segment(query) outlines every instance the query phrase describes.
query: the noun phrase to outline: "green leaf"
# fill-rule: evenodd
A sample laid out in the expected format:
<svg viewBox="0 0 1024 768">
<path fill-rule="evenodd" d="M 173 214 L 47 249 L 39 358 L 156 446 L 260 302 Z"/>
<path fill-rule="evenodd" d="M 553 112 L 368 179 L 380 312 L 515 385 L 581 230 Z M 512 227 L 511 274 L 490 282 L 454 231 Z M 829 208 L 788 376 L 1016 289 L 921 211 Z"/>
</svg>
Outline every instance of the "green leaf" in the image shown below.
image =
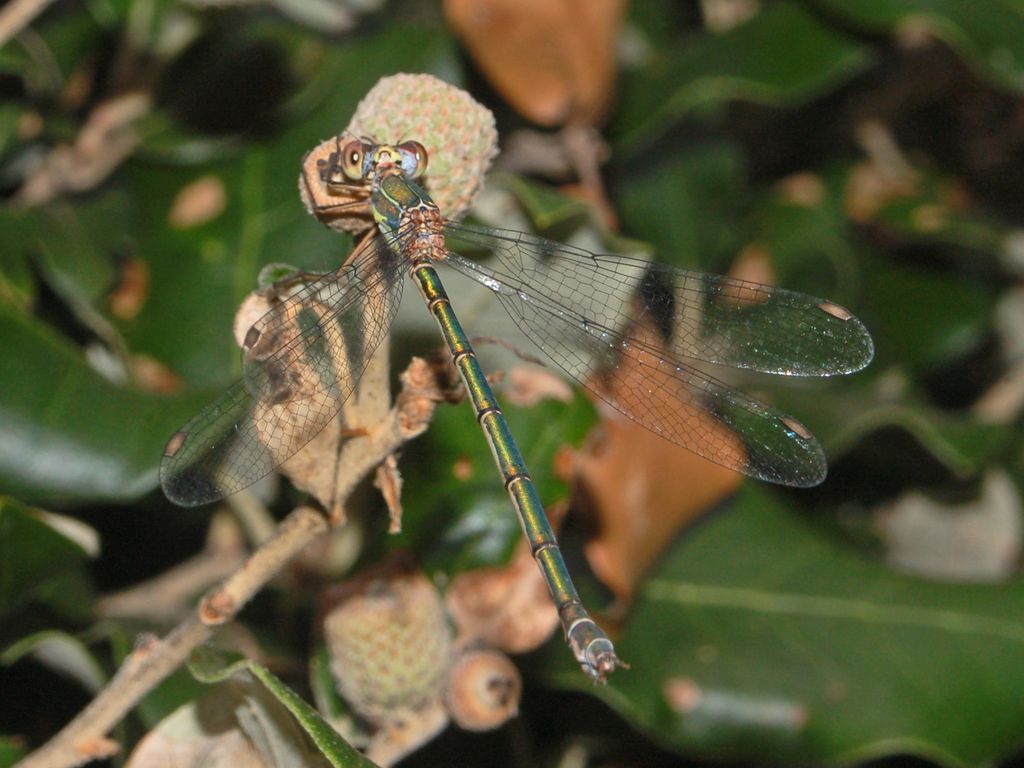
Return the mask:
<svg viewBox="0 0 1024 768">
<path fill-rule="evenodd" d="M 159 397 L 116 386 L 88 367 L 78 350 L 37 321 L 0 305 L 0 338 L 4 338 L 6 364 L 0 368 L 0 480 L 0 485 L 26 499 L 67 500 L 134 499 L 155 488 L 162 448 L 168 438 L 206 398 L 188 397 Z"/>
<path fill-rule="evenodd" d="M 843 183 L 846 179 L 846 166 L 842 171 L 830 173 L 821 181 L 823 188 L 822 199 L 814 205 L 794 203 L 774 189 L 758 204 L 753 240 L 766 248 L 779 285 L 830 299 L 846 306 L 859 316 L 866 301 L 864 281 L 861 276 L 863 248 L 843 209 Z"/>
<path fill-rule="evenodd" d="M 277 698 L 292 714 L 333 766 L 372 766 L 375 765 L 351 746 L 306 702 L 265 668 L 251 661 L 250 670 Z"/>
<path fill-rule="evenodd" d="M 522 533 L 483 434 L 468 403 L 438 408 L 428 433 L 410 445 L 401 465 L 404 477 L 403 502 L 406 512 L 402 534 L 393 538 L 393 546 L 425 553 L 429 565 L 452 573 L 506 562 Z M 544 504 L 550 504 L 565 493 L 564 484 L 554 475 L 554 455 L 562 446 L 578 444 L 595 421 L 593 407 L 578 393 L 570 404 L 546 399 L 531 407 L 509 406 L 502 407 Z"/>
<path fill-rule="evenodd" d="M 875 404 L 861 392 L 848 394 L 825 395 L 804 406 L 801 416 L 810 415 L 808 422 L 818 431 L 820 423 L 828 426 L 819 432 L 827 448 L 841 451 L 871 432 L 887 428 L 896 428 L 907 432 L 926 451 L 957 478 L 974 477 L 986 466 L 1005 458 L 1020 439 L 1019 432 L 1012 425 L 983 423 L 964 415 L 947 413 L 925 405 L 910 394 L 893 403 Z M 907 457 L 882 455 L 877 457 L 879 465 L 900 466 Z"/>
<path fill-rule="evenodd" d="M 744 159 L 735 147 L 725 143 L 711 143 L 668 153 L 664 161 L 638 172 L 627 165 L 621 169 L 620 209 L 624 230 L 653 244 L 659 260 L 679 267 L 712 270 L 719 268 L 725 259 L 731 259 L 744 243 L 743 227 L 737 225 L 750 202 Z"/>
<path fill-rule="evenodd" d="M 780 497 L 747 483 L 727 513 L 705 522 L 670 551 L 643 587 L 617 643 L 621 656 L 633 666 L 600 692 L 610 704 L 662 742 L 689 753 L 781 763 L 848 763 L 884 754 L 910 752 L 949 764 L 990 762 L 1017 746 L 1024 702 L 1019 695 L 1018 663 L 1024 643 L 1024 584 L 963 585 L 937 584 L 892 572 L 845 546 L 815 523 L 785 508 Z"/>
<path fill-rule="evenodd" d="M 824 173 L 827 195 L 818 208 L 824 224 L 833 228 L 837 235 L 850 239 L 849 227 L 838 224 L 846 221 L 851 208 L 860 208 L 858 224 L 882 230 L 887 237 L 898 239 L 898 245 L 911 244 L 956 251 L 968 251 L 973 263 L 980 254 L 990 257 L 1004 249 L 1009 227 L 966 199 L 962 185 L 962 180 L 927 162 L 917 162 L 893 181 L 890 189 L 875 189 L 871 195 L 864 194 L 870 187 L 870 178 L 883 171 L 874 160 L 869 170 L 862 159 L 850 159 L 833 165 Z M 851 191 L 854 197 L 864 196 L 860 203 L 850 203 Z M 824 219 L 829 217 L 835 221 L 827 224 Z M 783 203 L 779 195 L 776 205 Z"/>
<path fill-rule="evenodd" d="M 0 657 L 0 662 L 10 665 L 26 656 L 31 656 L 44 666 L 57 673 L 76 682 L 92 695 L 98 693 L 108 679 L 102 666 L 86 645 L 76 637 L 60 631 L 44 631 L 21 639 L 4 650 Z"/>
<path fill-rule="evenodd" d="M 37 512 L 13 499 L 0 496 L 0 616 L 8 614 L 15 608 L 36 600 L 48 602 L 55 586 L 63 586 L 68 579 L 84 584 L 89 581 L 82 567 L 88 558 L 83 548 L 51 526 Z"/>
<path fill-rule="evenodd" d="M 93 13 L 58 13 L 44 15 L 32 24 L 28 35 L 16 37 L 3 47 L 3 54 L 0 58 L 0 71 L 22 77 L 27 92 L 34 95 L 56 97 L 66 81 L 78 67 L 88 67 L 95 54 L 94 47 L 98 37 L 107 32 Z"/>
<path fill-rule="evenodd" d="M 833 88 L 864 67 L 869 59 L 866 47 L 824 25 L 795 2 L 780 2 L 766 6 L 751 21 L 720 35 L 702 34 L 685 43 L 666 46 L 646 68 L 628 75 L 621 91 L 621 103 L 611 130 L 620 153 L 636 150 L 641 143 L 648 142 L 666 129 L 668 124 L 701 107 L 742 99 L 771 104 L 791 104 L 803 102 Z"/>
<path fill-rule="evenodd" d="M 0 225 L 7 234 L 6 243 L 15 260 L 34 264 L 47 285 L 60 299 L 76 320 L 106 342 L 111 349 L 123 354 L 123 342 L 105 315 L 107 298 L 114 289 L 119 278 L 114 260 L 124 249 L 127 227 L 110 227 L 111 220 L 124 220 L 129 207 L 123 193 L 116 190 L 109 190 L 72 202 L 59 201 L 37 210 L 0 210 Z"/>
<path fill-rule="evenodd" d="M 873 333 L 886 341 L 879 345 L 879 365 L 885 365 L 887 361 L 897 361 L 920 372 L 962 355 L 977 345 L 992 328 L 993 316 L 998 296 L 995 288 L 975 279 L 956 272 L 930 269 L 918 265 L 878 259 L 868 259 L 864 268 L 865 295 L 870 297 L 870 315 Z"/>
<path fill-rule="evenodd" d="M 234 653 L 206 646 L 196 652 L 189 666 L 200 679 L 208 682 L 236 681 L 246 695 L 246 705 L 256 716 L 248 719 L 249 723 L 242 722 L 242 728 L 266 757 L 300 749 L 289 730 L 286 723 L 282 722 L 280 708 L 289 712 L 293 720 L 312 741 L 330 765 L 342 767 L 353 766 L 368 768 L 375 765 L 343 739 L 318 712 L 263 666 Z M 257 692 L 247 679 L 250 674 L 262 684 Z"/>
<path fill-rule="evenodd" d="M 27 754 L 23 740 L 13 736 L 0 736 L 0 768 L 8 768 Z"/>
<path fill-rule="evenodd" d="M 10 102 L 0 103 L 0 160 L 5 160 L 7 156 L 20 141 L 18 127 L 20 121 L 25 117 L 25 110 L 23 106 Z"/>
<path fill-rule="evenodd" d="M 831 463 L 873 433 L 894 428 L 906 433 L 926 452 L 954 476 L 961 479 L 973 477 L 988 465 L 1005 460 L 1020 440 L 1019 430 L 1013 425 L 980 422 L 966 414 L 945 411 L 928 404 L 906 383 L 906 391 L 894 393 L 899 374 L 892 372 L 884 390 L 868 372 L 862 372 L 843 380 L 797 382 L 790 380 L 775 383 L 766 393 L 750 387 L 745 390 L 760 395 L 778 409 L 793 416 L 811 431 L 823 446 Z M 886 454 L 888 444 L 872 447 L 871 462 L 879 467 L 912 469 L 913 463 L 922 457 L 905 455 L 907 444 L 900 442 L 895 447 L 902 451 L 900 455 Z"/>
<path fill-rule="evenodd" d="M 506 494 L 500 484 L 495 483 L 493 488 L 482 487 L 467 493 L 468 501 L 466 507 L 452 510 L 452 516 L 424 558 L 428 570 L 441 569 L 452 575 L 480 567 L 498 564 L 506 562 L 520 539 L 521 531 Z"/>
<path fill-rule="evenodd" d="M 14 251 L 5 255 L 5 259 L 0 264 L 0 303 L 8 305 L 19 311 L 27 311 L 35 299 L 36 295 L 36 283 L 32 274 L 28 256 L 20 252 Z M 7 237 L 12 237 L 13 233 L 7 229 Z"/>
<path fill-rule="evenodd" d="M 127 201 L 122 194 L 114 191 L 82 199 L 73 203 L 59 202 L 44 208 L 31 211 L 31 230 L 35 237 L 35 243 L 26 243 L 21 247 L 30 248 L 34 245 L 38 249 L 40 267 L 54 290 L 74 308 L 78 304 L 89 304 L 98 308 L 101 300 L 114 288 L 117 277 L 114 264 L 114 253 L 125 237 L 122 228 L 109 226 L 112 220 L 123 219 Z"/>
<path fill-rule="evenodd" d="M 1019 3 L 1003 0 L 986 0 L 982 2 L 963 2 L 959 0 L 864 0 L 854 3 L 843 0 L 822 0 L 821 5 L 839 16 L 875 31 L 882 30 L 894 33 L 913 29 L 917 34 L 926 31 L 945 42 L 958 51 L 985 76 L 1003 86 L 1019 92 L 1024 91 L 1024 10 Z"/>
<path fill-rule="evenodd" d="M 206 644 L 196 649 L 191 656 L 188 662 L 189 671 L 201 682 L 208 684 L 224 682 L 237 673 L 248 668 L 249 661 L 243 654 L 210 644 Z"/>
<path fill-rule="evenodd" d="M 337 684 L 330 666 L 330 655 L 325 642 L 317 642 L 309 662 L 310 684 L 313 697 L 318 710 L 324 714 L 329 720 L 336 722 L 343 719 L 349 720 L 353 717 L 351 708 L 338 691 Z"/>
<path fill-rule="evenodd" d="M 587 203 L 580 199 L 567 196 L 553 190 L 550 186 L 539 184 L 518 176 L 507 174 L 501 177 L 501 183 L 510 190 L 525 210 L 533 225 L 538 231 L 547 233 L 556 228 L 568 229 L 577 224 L 588 215 L 590 209 Z"/>
</svg>

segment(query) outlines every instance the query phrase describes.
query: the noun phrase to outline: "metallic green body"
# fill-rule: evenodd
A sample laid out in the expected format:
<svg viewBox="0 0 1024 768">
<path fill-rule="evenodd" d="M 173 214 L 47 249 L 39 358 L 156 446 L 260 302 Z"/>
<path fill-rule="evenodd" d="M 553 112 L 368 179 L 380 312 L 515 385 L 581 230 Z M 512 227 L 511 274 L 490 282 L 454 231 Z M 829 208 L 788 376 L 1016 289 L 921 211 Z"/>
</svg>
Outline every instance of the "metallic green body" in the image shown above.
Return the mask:
<svg viewBox="0 0 1024 768">
<path fill-rule="evenodd" d="M 479 423 L 485 434 L 532 553 L 546 581 L 551 597 L 557 608 L 566 638 L 585 672 L 592 677 L 601 678 L 611 669 L 601 660 L 615 654 L 611 642 L 588 615 L 580 600 L 524 460 L 467 336 L 459 323 L 437 273 L 429 263 L 415 262 L 412 267 L 412 274 L 428 307 L 435 318 L 465 385 Z"/>
<path fill-rule="evenodd" d="M 525 462 L 468 338 L 459 322 L 432 262 L 438 256 L 415 253 L 415 248 L 399 242 L 392 247 L 404 249 L 400 255 L 410 259 L 410 272 L 437 323 L 465 385 L 479 423 L 486 437 L 523 531 L 557 608 L 566 639 L 582 668 L 592 678 L 600 681 L 617 666 L 621 666 L 610 640 L 590 617 L 581 602 Z M 436 207 L 423 189 L 399 173 L 393 173 L 378 180 L 372 196 L 374 215 L 383 234 L 389 237 L 400 231 L 405 217 L 412 209 L 436 213 Z"/>
</svg>

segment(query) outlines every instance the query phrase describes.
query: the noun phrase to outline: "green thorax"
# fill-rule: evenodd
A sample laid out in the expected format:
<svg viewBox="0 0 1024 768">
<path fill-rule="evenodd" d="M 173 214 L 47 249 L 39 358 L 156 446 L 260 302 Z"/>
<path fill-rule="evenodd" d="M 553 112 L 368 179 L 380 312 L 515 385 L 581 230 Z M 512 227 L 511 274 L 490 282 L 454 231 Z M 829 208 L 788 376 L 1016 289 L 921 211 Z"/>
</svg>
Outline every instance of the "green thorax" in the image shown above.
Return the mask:
<svg viewBox="0 0 1024 768">
<path fill-rule="evenodd" d="M 384 176 L 371 194 L 371 200 L 374 217 L 382 234 L 391 235 L 398 230 L 403 212 L 419 207 L 437 207 L 425 190 L 416 183 L 398 171 Z"/>
</svg>

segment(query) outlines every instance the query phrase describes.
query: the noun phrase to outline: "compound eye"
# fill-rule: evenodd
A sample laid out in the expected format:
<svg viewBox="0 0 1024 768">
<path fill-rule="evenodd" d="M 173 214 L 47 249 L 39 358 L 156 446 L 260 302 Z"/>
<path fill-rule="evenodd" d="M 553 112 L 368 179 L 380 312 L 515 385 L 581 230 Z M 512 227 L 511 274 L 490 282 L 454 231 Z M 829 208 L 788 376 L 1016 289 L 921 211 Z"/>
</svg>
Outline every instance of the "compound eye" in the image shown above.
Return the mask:
<svg viewBox="0 0 1024 768">
<path fill-rule="evenodd" d="M 402 157 L 402 167 L 404 174 L 410 178 L 416 179 L 420 177 L 425 173 L 428 163 L 428 155 L 424 146 L 418 142 L 414 141 L 409 141 L 403 143 L 397 147 Z"/>
<path fill-rule="evenodd" d="M 351 140 L 342 147 L 340 160 L 342 171 L 346 177 L 352 180 L 357 181 L 363 179 L 363 163 L 364 153 L 362 141 L 357 140 Z"/>
</svg>

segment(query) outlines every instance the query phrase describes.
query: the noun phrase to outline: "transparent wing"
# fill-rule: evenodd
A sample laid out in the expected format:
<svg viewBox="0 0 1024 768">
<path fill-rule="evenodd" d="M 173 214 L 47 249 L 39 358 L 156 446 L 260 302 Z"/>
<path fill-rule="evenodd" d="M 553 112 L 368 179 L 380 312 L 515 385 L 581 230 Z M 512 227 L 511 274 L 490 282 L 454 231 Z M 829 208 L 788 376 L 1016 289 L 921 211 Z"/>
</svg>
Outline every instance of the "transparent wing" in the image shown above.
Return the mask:
<svg viewBox="0 0 1024 768">
<path fill-rule="evenodd" d="M 243 349 L 243 379 L 227 390 L 219 399 L 194 417 L 168 441 L 161 466 L 161 485 L 169 500 L 187 506 L 207 503 L 239 491 L 262 478 L 302 448 L 331 421 L 354 390 L 372 354 L 388 332 L 400 302 L 403 280 L 399 261 L 378 237 L 365 241 L 345 266 L 307 285 L 268 312 L 249 329 Z"/>
<path fill-rule="evenodd" d="M 873 345 L 863 325 L 842 308 L 802 294 L 637 260 L 597 254 L 517 232 L 482 229 L 451 223 L 446 229 L 450 265 L 494 291 L 514 321 L 552 360 L 601 399 L 648 429 L 716 463 L 770 482 L 807 487 L 821 482 L 827 470 L 819 444 L 798 422 L 712 377 L 694 365 L 697 360 L 783 374 L 830 375 L 859 369 L 870 360 Z M 459 256 L 454 250 L 482 248 L 494 254 L 497 263 L 485 266 Z"/>
<path fill-rule="evenodd" d="M 595 253 L 520 232 L 479 228 L 449 222 L 446 228 L 448 247 L 455 252 L 483 247 L 494 254 L 496 262 L 488 268 L 495 277 L 513 289 L 525 285 L 571 319 L 588 321 L 594 327 L 614 333 L 633 323 L 659 328 L 671 355 L 768 373 L 799 376 L 825 376 L 855 372 L 868 364 L 875 353 L 872 340 L 864 325 L 840 305 L 800 293 L 723 276 L 685 270 L 630 257 Z"/>
</svg>

